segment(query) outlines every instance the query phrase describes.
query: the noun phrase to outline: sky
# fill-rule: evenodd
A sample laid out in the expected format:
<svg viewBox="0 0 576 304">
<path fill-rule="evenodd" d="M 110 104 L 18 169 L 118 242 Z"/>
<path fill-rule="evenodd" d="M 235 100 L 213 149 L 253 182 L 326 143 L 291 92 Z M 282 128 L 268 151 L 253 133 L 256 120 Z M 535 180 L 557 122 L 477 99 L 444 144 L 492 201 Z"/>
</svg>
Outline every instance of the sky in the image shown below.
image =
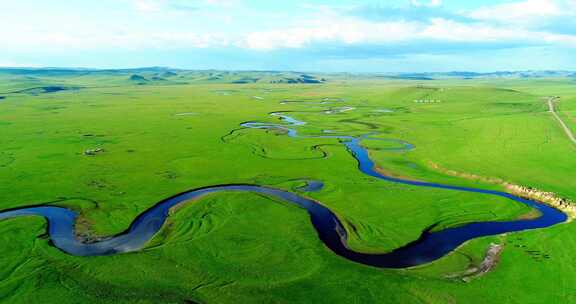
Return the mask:
<svg viewBox="0 0 576 304">
<path fill-rule="evenodd" d="M 89 1 L 67 0 L 0 0 L 0 66 L 121 68 L 159 66 L 192 69 L 248 70 L 291 70 L 317 72 L 416 72 L 534 70 L 576 70 L 576 0 L 363 0 L 107 0 Z"/>
</svg>

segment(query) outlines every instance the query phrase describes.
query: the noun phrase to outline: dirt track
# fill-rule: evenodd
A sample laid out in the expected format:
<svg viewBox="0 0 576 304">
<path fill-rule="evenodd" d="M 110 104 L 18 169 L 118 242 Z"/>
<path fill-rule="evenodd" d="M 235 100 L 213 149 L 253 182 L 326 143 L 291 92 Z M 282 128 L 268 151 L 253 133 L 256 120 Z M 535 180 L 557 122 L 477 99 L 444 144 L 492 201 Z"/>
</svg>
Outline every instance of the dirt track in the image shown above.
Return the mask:
<svg viewBox="0 0 576 304">
<path fill-rule="evenodd" d="M 549 97 L 547 103 L 548 101 L 549 112 L 553 114 L 553 115 L 560 124 L 568 138 L 576 145 L 576 137 L 572 131 L 557 113 L 554 105 L 554 101 L 558 99 L 557 97 Z"/>
</svg>

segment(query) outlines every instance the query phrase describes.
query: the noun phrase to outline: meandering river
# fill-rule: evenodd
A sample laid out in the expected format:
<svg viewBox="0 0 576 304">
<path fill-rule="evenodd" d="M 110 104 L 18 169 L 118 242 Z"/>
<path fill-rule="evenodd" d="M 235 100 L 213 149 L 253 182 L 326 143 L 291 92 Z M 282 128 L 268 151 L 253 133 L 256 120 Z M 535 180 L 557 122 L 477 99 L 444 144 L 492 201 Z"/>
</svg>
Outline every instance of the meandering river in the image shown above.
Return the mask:
<svg viewBox="0 0 576 304">
<path fill-rule="evenodd" d="M 435 232 L 425 231 L 418 240 L 388 253 L 372 254 L 357 252 L 347 247 L 348 234 L 338 217 L 328 208 L 321 203 L 298 194 L 265 186 L 242 184 L 210 186 L 185 192 L 163 200 L 137 217 L 126 231 L 118 235 L 92 243 L 84 243 L 76 238 L 74 227 L 78 216 L 76 212 L 66 208 L 54 206 L 44 206 L 26 207 L 0 212 L 0 220 L 21 216 L 41 216 L 47 219 L 50 238 L 54 246 L 71 255 L 82 256 L 108 255 L 142 250 L 161 228 L 169 215 L 170 209 L 184 202 L 217 192 L 252 192 L 278 198 L 294 204 L 308 211 L 312 223 L 325 246 L 338 255 L 351 261 L 376 267 L 387 268 L 406 268 L 431 262 L 444 256 L 469 240 L 480 237 L 532 229 L 545 228 L 566 221 L 567 217 L 564 213 L 542 203 L 521 198 L 504 192 L 415 181 L 388 176 L 376 170 L 375 165 L 366 148 L 361 145 L 361 141 L 374 140 L 386 140 L 397 144 L 389 150 L 408 150 L 414 148 L 411 144 L 399 140 L 374 138 L 372 134 L 357 137 L 351 136 L 300 136 L 296 128 L 307 123 L 280 112 L 270 114 L 282 120 L 284 124 L 253 122 L 243 123 L 241 127 L 255 129 L 283 129 L 291 137 L 324 138 L 337 138 L 357 161 L 359 170 L 369 176 L 388 182 L 404 184 L 410 186 L 436 188 L 448 191 L 461 191 L 501 197 L 524 204 L 538 210 L 540 214 L 538 218 L 495 222 L 481 222 L 471 223 Z"/>
</svg>

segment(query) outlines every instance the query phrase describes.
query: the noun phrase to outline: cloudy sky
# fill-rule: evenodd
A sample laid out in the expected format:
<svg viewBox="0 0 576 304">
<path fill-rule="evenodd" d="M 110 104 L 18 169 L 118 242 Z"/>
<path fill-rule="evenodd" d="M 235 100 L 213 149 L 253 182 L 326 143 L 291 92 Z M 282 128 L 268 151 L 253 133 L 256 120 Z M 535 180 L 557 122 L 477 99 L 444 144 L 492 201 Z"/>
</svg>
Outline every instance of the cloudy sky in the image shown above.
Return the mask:
<svg viewBox="0 0 576 304">
<path fill-rule="evenodd" d="M 556 69 L 576 70 L 576 0 L 398 0 L 394 1 L 368 0 L 109 0 L 88 1 L 68 0 L 0 0 L 0 66 L 115 67 L 166 66 L 199 69 L 229 69 L 376 72 L 448 71 L 457 70 L 488 71 L 501 70 Z"/>
</svg>

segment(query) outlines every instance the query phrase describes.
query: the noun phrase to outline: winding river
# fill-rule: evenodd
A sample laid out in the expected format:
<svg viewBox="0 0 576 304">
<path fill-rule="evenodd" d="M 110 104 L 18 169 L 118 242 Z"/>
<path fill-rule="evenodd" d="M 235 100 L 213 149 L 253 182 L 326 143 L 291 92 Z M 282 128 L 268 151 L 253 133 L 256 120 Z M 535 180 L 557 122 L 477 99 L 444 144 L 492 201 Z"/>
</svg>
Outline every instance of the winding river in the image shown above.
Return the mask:
<svg viewBox="0 0 576 304">
<path fill-rule="evenodd" d="M 0 220 L 22 216 L 41 216 L 48 220 L 48 231 L 53 245 L 70 255 L 85 256 L 109 255 L 141 250 L 147 243 L 161 228 L 169 215 L 170 209 L 184 202 L 217 192 L 253 192 L 287 201 L 307 210 L 313 225 L 323 243 L 334 253 L 351 261 L 371 266 L 385 268 L 406 268 L 431 262 L 444 256 L 465 242 L 475 238 L 531 229 L 543 228 L 567 221 L 567 216 L 562 212 L 539 202 L 524 199 L 504 192 L 446 185 L 404 179 L 388 176 L 376 170 L 374 162 L 369 156 L 367 149 L 360 144 L 364 140 L 386 140 L 399 145 L 389 150 L 408 150 L 414 148 L 411 144 L 398 140 L 375 138 L 370 134 L 357 137 L 351 136 L 299 136 L 296 127 L 307 124 L 281 112 L 276 112 L 270 114 L 282 120 L 284 124 L 248 122 L 242 124 L 242 128 L 259 129 L 284 129 L 289 137 L 326 138 L 334 138 L 339 140 L 357 161 L 359 170 L 369 176 L 386 181 L 413 186 L 443 189 L 450 191 L 462 191 L 497 196 L 521 203 L 538 210 L 540 214 L 538 218 L 507 221 L 481 222 L 470 223 L 436 232 L 425 231 L 419 239 L 405 246 L 384 254 L 368 254 L 354 251 L 347 247 L 348 235 L 342 223 L 332 211 L 320 203 L 295 193 L 264 186 L 243 184 L 210 186 L 185 192 L 163 200 L 137 217 L 126 231 L 118 235 L 92 243 L 85 243 L 77 239 L 75 233 L 75 224 L 79 214 L 74 211 L 66 208 L 54 206 L 44 206 L 26 207 L 0 212 Z M 324 185 L 320 182 L 314 180 L 315 186 L 304 188 L 310 191 L 318 191 Z"/>
</svg>

